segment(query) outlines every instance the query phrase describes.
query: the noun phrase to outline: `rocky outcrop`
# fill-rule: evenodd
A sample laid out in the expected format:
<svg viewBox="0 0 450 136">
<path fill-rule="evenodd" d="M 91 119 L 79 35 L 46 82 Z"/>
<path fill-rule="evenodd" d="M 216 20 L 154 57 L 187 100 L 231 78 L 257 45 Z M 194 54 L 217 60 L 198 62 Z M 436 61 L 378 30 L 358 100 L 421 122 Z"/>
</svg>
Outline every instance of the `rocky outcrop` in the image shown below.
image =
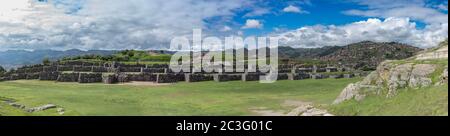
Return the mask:
<svg viewBox="0 0 450 136">
<path fill-rule="evenodd" d="M 448 67 L 446 68 L 445 69 L 442 73 L 440 77 L 440 79 L 438 83 L 435 84 L 437 85 L 441 85 L 448 84 Z"/>
<path fill-rule="evenodd" d="M 48 104 L 44 105 L 37 107 L 30 108 L 25 111 L 29 112 L 34 112 L 43 111 L 49 109 L 56 108 L 57 106 L 53 104 Z"/>
<path fill-rule="evenodd" d="M 425 52 L 414 57 L 405 60 L 393 61 L 386 61 L 380 64 L 375 71 L 368 75 L 363 81 L 356 83 L 351 84 L 347 86 L 337 98 L 334 102 L 334 104 L 337 104 L 347 100 L 354 99 L 358 101 L 362 100 L 368 95 L 374 94 L 379 95 L 386 95 L 386 97 L 391 97 L 396 95 L 400 89 L 407 88 L 411 88 L 415 89 L 427 87 L 434 85 L 432 84 L 440 85 L 444 84 L 448 84 L 448 63 L 435 63 L 441 61 L 442 57 L 431 59 L 427 59 L 426 61 L 417 59 L 417 56 L 427 56 L 423 54 L 431 54 L 438 51 L 440 52 L 448 50 L 448 46 L 441 46 L 429 52 Z M 433 81 L 436 72 L 441 72 L 437 69 L 442 69 L 445 68 L 441 75 L 440 73 L 439 81 Z"/>
<path fill-rule="evenodd" d="M 323 109 L 315 108 L 314 106 L 310 105 L 301 105 L 293 110 L 287 114 L 285 115 L 288 116 L 335 116 L 332 114 L 328 113 L 328 111 Z"/>
</svg>

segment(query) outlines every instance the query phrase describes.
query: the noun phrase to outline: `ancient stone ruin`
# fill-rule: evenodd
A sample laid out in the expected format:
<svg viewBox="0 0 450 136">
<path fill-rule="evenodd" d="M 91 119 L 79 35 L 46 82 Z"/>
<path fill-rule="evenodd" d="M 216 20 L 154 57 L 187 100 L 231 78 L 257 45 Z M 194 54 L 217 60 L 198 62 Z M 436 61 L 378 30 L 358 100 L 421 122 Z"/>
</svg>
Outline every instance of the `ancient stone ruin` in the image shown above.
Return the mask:
<svg viewBox="0 0 450 136">
<path fill-rule="evenodd" d="M 119 63 L 96 63 L 98 64 L 78 61 L 70 61 L 72 62 L 59 63 L 55 63 L 47 65 L 41 65 L 26 66 L 13 71 L 9 71 L 0 77 L 0 81 L 15 80 L 37 80 L 63 82 L 94 83 L 103 83 L 108 84 L 121 83 L 135 81 L 162 83 L 189 82 L 216 81 L 216 82 L 239 81 L 258 81 L 260 77 L 265 75 L 259 71 L 253 72 L 238 72 L 208 73 L 203 71 L 194 73 L 182 72 L 176 73 L 171 71 L 168 65 L 164 64 L 145 65 L 141 64 L 132 65 Z M 291 65 L 280 65 L 279 67 L 278 80 L 293 80 L 314 79 L 337 78 L 352 78 L 356 76 L 364 76 L 368 74 L 367 72 L 362 72 L 350 71 L 350 69 L 327 66 L 321 66 L 317 65 L 313 66 Z"/>
</svg>

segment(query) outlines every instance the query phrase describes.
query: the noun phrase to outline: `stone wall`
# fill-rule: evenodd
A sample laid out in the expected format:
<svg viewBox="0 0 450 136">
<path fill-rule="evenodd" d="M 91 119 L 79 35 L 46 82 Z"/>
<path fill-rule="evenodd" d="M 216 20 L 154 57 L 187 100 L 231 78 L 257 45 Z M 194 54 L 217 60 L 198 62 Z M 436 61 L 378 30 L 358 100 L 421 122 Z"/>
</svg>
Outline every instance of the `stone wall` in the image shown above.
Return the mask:
<svg viewBox="0 0 450 136">
<path fill-rule="evenodd" d="M 118 83 L 118 78 L 117 76 L 119 75 L 113 74 L 109 75 L 102 75 L 102 82 L 106 84 L 111 84 Z"/>
<path fill-rule="evenodd" d="M 92 67 L 90 66 L 74 66 L 73 69 L 73 71 L 78 72 L 92 72 Z"/>
<path fill-rule="evenodd" d="M 102 82 L 103 78 L 102 80 L 102 74 L 100 73 L 80 73 L 78 80 L 79 83 L 93 83 Z"/>
<path fill-rule="evenodd" d="M 261 73 L 246 73 L 248 74 L 243 74 L 242 77 L 242 81 L 256 81 L 260 80 L 260 76 L 261 76 L 265 75 Z"/>
<path fill-rule="evenodd" d="M 119 67 L 119 72 L 141 72 L 141 67 Z"/>
<path fill-rule="evenodd" d="M 288 74 L 289 78 L 288 76 L 289 80 L 297 80 L 310 79 L 311 78 L 310 74 L 302 73 L 297 73 L 295 74 Z"/>
<path fill-rule="evenodd" d="M 102 72 L 100 73 L 108 72 L 108 69 L 105 67 L 98 66 L 94 66 L 93 68 L 92 66 L 92 72 Z"/>
<path fill-rule="evenodd" d="M 58 66 L 58 71 L 73 71 L 74 70 L 73 66 Z"/>
<path fill-rule="evenodd" d="M 41 66 L 36 67 L 28 68 L 27 71 L 29 73 L 35 73 L 42 72 L 43 71 L 43 67 Z"/>
<path fill-rule="evenodd" d="M 54 72 L 58 70 L 57 66 L 44 66 L 43 69 L 44 72 Z"/>
<path fill-rule="evenodd" d="M 26 79 L 28 80 L 32 80 L 39 79 L 39 75 L 40 77 L 39 73 L 28 73 Z"/>
<path fill-rule="evenodd" d="M 343 78 L 353 78 L 354 76 L 354 74 L 345 74 L 344 73 Z"/>
<path fill-rule="evenodd" d="M 185 74 L 185 81 L 188 82 L 197 82 L 206 81 L 210 81 L 214 80 L 214 77 L 212 75 L 206 74 Z"/>
<path fill-rule="evenodd" d="M 27 78 L 27 74 L 20 73 L 18 74 L 13 74 L 10 76 L 10 80 L 22 80 Z"/>
<path fill-rule="evenodd" d="M 323 79 L 328 78 L 326 75 L 320 74 L 312 74 L 311 77 L 313 79 Z"/>
<path fill-rule="evenodd" d="M 162 68 L 144 68 L 143 67 L 142 72 L 151 73 L 166 73 L 166 69 Z"/>
<path fill-rule="evenodd" d="M 329 78 L 337 79 L 345 77 L 342 75 L 344 74 L 334 74 L 332 75 L 328 75 Z"/>
<path fill-rule="evenodd" d="M 58 82 L 78 82 L 79 77 L 79 73 L 63 73 L 59 74 L 59 75 L 57 79 Z"/>
<path fill-rule="evenodd" d="M 288 80 L 289 78 L 288 74 L 286 73 L 279 73 L 278 76 L 277 80 Z"/>
<path fill-rule="evenodd" d="M 184 74 L 157 74 L 157 81 L 155 82 L 160 83 L 174 83 L 180 81 L 185 81 L 185 77 Z"/>
<path fill-rule="evenodd" d="M 128 77 L 129 81 L 145 81 L 150 82 L 148 81 L 154 82 L 156 81 L 157 75 L 155 74 L 143 73 L 141 74 L 129 74 Z"/>
<path fill-rule="evenodd" d="M 218 82 L 233 81 L 242 80 L 242 75 L 240 74 L 215 74 L 214 77 L 214 81 Z"/>
<path fill-rule="evenodd" d="M 60 73 L 58 72 L 41 72 L 39 75 L 39 80 L 54 81 L 56 81 Z"/>
<path fill-rule="evenodd" d="M 122 83 L 126 82 L 130 82 L 129 76 L 127 74 L 121 73 L 117 75 L 117 78 L 118 82 Z"/>
</svg>

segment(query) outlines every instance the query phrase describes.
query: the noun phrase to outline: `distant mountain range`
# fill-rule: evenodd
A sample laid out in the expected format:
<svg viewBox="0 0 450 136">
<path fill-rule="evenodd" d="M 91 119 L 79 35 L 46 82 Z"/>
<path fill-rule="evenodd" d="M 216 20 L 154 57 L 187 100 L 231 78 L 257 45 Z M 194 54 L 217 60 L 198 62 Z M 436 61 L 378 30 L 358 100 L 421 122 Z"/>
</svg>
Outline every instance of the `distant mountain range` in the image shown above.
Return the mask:
<svg viewBox="0 0 450 136">
<path fill-rule="evenodd" d="M 356 68 L 366 67 L 370 68 L 374 68 L 381 62 L 388 59 L 394 60 L 407 58 L 414 55 L 422 49 L 408 45 L 394 42 L 384 43 L 380 43 L 367 41 L 352 44 L 345 46 L 332 46 L 320 48 L 295 48 L 283 46 L 279 48 L 279 57 L 281 58 L 293 60 L 313 60 L 328 63 L 342 64 L 351 65 Z M 94 50 L 84 51 L 73 49 L 65 51 L 43 50 L 32 51 L 14 50 L 0 52 L 0 65 L 8 69 L 19 67 L 24 65 L 37 64 L 41 63 L 44 58 L 48 58 L 51 60 L 56 60 L 65 57 L 71 57 L 75 56 L 96 54 L 97 55 L 110 55 L 119 51 Z M 149 51 L 149 53 L 169 54 L 173 54 L 173 52 L 163 51 Z"/>
</svg>

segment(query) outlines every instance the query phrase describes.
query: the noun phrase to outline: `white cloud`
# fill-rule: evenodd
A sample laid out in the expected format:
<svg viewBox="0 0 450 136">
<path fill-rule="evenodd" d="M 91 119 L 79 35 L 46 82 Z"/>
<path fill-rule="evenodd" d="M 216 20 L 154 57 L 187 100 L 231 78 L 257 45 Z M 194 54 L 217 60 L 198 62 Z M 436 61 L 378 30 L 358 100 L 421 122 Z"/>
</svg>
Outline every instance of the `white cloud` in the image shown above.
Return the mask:
<svg viewBox="0 0 450 136">
<path fill-rule="evenodd" d="M 437 5 L 437 8 L 444 11 L 448 11 L 448 4 L 441 4 Z"/>
<path fill-rule="evenodd" d="M 271 13 L 269 8 L 261 7 L 254 7 L 250 12 L 246 13 L 243 17 L 251 17 L 260 16 Z"/>
<path fill-rule="evenodd" d="M 221 27 L 223 28 L 219 30 L 222 32 L 227 32 L 233 30 L 232 28 L 228 26 L 224 26 L 225 27 Z"/>
<path fill-rule="evenodd" d="M 357 22 L 345 25 L 339 26 L 332 25 L 328 26 L 324 26 L 320 25 L 303 27 L 296 30 L 274 35 L 280 37 L 280 45 L 298 47 L 304 47 L 308 48 L 328 46 L 343 46 L 348 44 L 367 40 L 381 42 L 390 42 L 392 41 L 410 44 L 417 47 L 427 48 L 428 47 L 436 46 L 438 42 L 442 41 L 448 37 L 448 23 L 432 25 L 427 26 L 425 29 L 417 29 L 415 23 L 410 21 L 408 18 L 388 18 L 384 20 L 376 19 L 369 19 L 366 21 Z"/>
<path fill-rule="evenodd" d="M 294 5 L 289 5 L 289 6 L 284 8 L 283 11 L 284 12 L 299 13 L 308 13 L 308 12 L 303 10 L 299 7 L 293 6 Z"/>
<path fill-rule="evenodd" d="M 158 49 L 165 48 L 169 46 L 168 42 L 175 36 L 191 35 L 193 28 L 207 28 L 205 20 L 215 17 L 226 16 L 234 16 L 233 10 L 241 8 L 244 3 L 239 0 L 223 1 L 205 1 L 199 2 L 196 0 L 130 0 L 126 1 L 120 0 L 87 0 L 79 3 L 80 9 L 75 8 L 70 4 L 54 4 L 42 3 L 38 4 L 29 2 L 37 0 L 13 0 L 0 2 L 0 50 L 15 49 L 68 49 L 72 48 L 85 49 L 147 49 L 151 48 Z"/>
<path fill-rule="evenodd" d="M 241 27 L 244 29 L 248 29 L 257 28 L 259 29 L 263 27 L 263 24 L 258 20 L 252 19 L 248 19 L 247 21 L 246 19 L 246 23 L 245 26 Z"/>
<path fill-rule="evenodd" d="M 424 22 L 428 24 L 443 23 L 448 23 L 448 15 L 439 11 L 436 9 L 428 7 L 425 0 L 367 0 L 351 0 L 361 5 L 369 7 L 367 10 L 362 10 L 356 9 L 345 11 L 344 10 L 344 14 L 371 17 L 380 17 L 384 18 L 395 17 L 405 18 L 405 17 Z"/>
</svg>

